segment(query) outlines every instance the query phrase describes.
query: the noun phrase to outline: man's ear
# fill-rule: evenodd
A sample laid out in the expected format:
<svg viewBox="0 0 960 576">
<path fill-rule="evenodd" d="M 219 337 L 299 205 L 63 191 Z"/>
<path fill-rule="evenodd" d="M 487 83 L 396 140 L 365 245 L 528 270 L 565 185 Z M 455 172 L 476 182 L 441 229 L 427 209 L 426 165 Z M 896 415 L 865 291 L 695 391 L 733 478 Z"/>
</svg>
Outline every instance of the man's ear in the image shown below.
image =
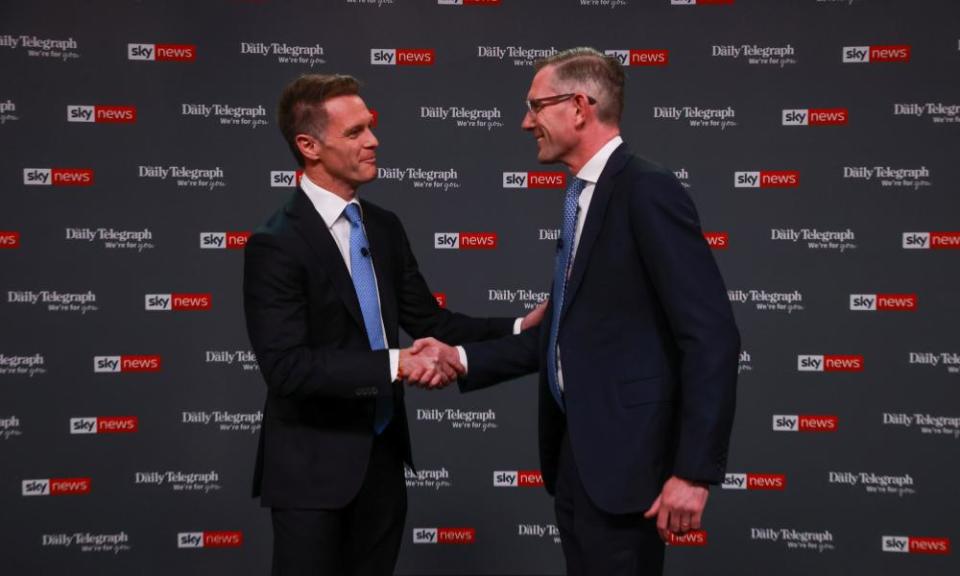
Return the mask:
<svg viewBox="0 0 960 576">
<path fill-rule="evenodd" d="M 319 159 L 321 143 L 314 137 L 306 134 L 297 134 L 295 137 L 295 142 L 301 154 L 305 159 L 314 160 Z"/>
</svg>

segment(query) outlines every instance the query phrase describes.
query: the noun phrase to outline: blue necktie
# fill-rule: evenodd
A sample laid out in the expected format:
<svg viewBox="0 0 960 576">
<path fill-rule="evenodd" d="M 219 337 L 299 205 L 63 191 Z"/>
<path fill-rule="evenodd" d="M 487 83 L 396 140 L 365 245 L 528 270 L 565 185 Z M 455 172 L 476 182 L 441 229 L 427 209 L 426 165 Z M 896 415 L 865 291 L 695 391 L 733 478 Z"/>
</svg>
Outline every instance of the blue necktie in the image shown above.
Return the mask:
<svg viewBox="0 0 960 576">
<path fill-rule="evenodd" d="M 575 238 L 579 196 L 588 182 L 575 177 L 566 189 L 563 206 L 561 236 L 561 241 L 556 258 L 551 299 L 552 303 L 552 319 L 550 335 L 548 346 L 548 364 L 547 371 L 548 381 L 551 391 L 561 410 L 565 411 L 558 380 L 558 340 L 560 315 L 563 307 L 566 285 L 571 265 Z"/>
<path fill-rule="evenodd" d="M 368 243 L 362 223 L 358 204 L 352 202 L 346 206 L 344 213 L 351 225 L 350 236 L 350 258 L 352 279 L 360 305 L 365 327 L 372 351 L 386 349 L 381 321 L 381 314 L 372 260 L 368 247 Z M 377 434 L 381 434 L 390 422 L 393 411 L 393 398 L 389 395 L 379 395 L 376 401 L 374 427 Z"/>
</svg>

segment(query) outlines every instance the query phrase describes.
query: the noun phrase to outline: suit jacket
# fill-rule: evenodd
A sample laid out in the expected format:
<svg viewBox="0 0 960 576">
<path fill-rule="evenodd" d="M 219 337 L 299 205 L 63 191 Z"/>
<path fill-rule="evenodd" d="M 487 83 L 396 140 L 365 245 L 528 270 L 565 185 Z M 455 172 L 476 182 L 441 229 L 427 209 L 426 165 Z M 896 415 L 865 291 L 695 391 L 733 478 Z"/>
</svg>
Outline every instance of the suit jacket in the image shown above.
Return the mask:
<svg viewBox="0 0 960 576">
<path fill-rule="evenodd" d="M 375 400 L 378 395 L 393 394 L 396 411 L 391 426 L 399 426 L 403 460 L 412 463 L 401 383 L 390 383 L 388 350 L 371 351 L 350 273 L 325 223 L 303 191 L 298 189 L 289 201 L 250 237 L 245 251 L 244 304 L 248 334 L 268 389 L 254 475 L 254 496 L 260 495 L 263 506 L 338 509 L 352 500 L 362 485 L 372 445 Z M 441 309 L 422 278 L 399 219 L 393 213 L 361 200 L 363 219 L 378 285 L 382 317 L 388 348 L 398 348 L 400 326 L 412 337 L 433 336 L 447 342 L 463 342 L 511 334 L 513 319 L 474 319 Z"/>
<path fill-rule="evenodd" d="M 596 505 L 610 514 L 646 511 L 670 475 L 715 484 L 723 479 L 733 418 L 740 339 L 722 278 L 702 233 L 693 202 L 672 173 L 633 155 L 621 144 L 610 157 L 597 182 L 582 231 L 559 320 L 559 345 L 564 387 L 565 412 L 560 410 L 548 387 L 546 371 L 540 373 L 539 428 L 541 465 L 547 491 L 554 492 L 560 441 L 566 430 L 583 484 Z M 512 337 L 465 346 L 470 372 L 461 382 L 462 391 L 477 389 L 547 366 L 547 350 L 553 311 L 549 308 L 540 327 Z"/>
</svg>

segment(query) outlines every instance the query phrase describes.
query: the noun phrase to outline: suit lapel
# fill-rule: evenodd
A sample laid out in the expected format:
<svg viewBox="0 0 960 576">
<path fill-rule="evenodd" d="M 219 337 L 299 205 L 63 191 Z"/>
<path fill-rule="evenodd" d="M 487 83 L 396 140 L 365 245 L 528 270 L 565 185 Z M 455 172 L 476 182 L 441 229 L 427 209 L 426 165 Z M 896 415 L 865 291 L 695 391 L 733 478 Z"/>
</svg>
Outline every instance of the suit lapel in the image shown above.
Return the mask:
<svg viewBox="0 0 960 576">
<path fill-rule="evenodd" d="M 367 202 L 361 201 L 365 232 L 367 236 L 374 267 L 380 301 L 381 315 L 387 337 L 387 347 L 398 347 L 397 339 L 398 313 L 395 295 L 396 293 L 392 271 L 396 266 L 391 248 L 392 243 L 385 225 L 376 219 L 376 212 L 368 207 Z"/>
</svg>

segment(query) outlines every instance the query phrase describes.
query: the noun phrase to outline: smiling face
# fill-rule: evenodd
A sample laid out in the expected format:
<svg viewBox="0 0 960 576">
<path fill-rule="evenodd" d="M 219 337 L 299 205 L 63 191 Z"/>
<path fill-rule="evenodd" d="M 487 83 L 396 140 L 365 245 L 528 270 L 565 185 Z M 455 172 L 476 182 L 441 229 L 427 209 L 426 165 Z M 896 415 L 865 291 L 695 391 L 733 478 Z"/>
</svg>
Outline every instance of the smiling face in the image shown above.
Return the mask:
<svg viewBox="0 0 960 576">
<path fill-rule="evenodd" d="M 538 149 L 538 160 L 542 163 L 566 162 L 579 144 L 580 136 L 576 128 L 577 117 L 575 100 L 570 99 L 545 106 L 536 113 L 528 111 L 522 122 L 521 127 L 535 136 Z M 554 66 L 545 66 L 535 75 L 527 95 L 529 101 L 558 95 L 567 92 L 558 90 L 555 84 Z"/>
<path fill-rule="evenodd" d="M 317 184 L 339 195 L 352 198 L 359 186 L 377 177 L 376 150 L 379 144 L 371 129 L 374 118 L 362 99 L 356 95 L 344 95 L 327 100 L 323 104 L 329 120 L 320 138 L 312 138 L 312 150 L 305 151 L 304 156 L 317 162 L 310 176 Z"/>
</svg>

